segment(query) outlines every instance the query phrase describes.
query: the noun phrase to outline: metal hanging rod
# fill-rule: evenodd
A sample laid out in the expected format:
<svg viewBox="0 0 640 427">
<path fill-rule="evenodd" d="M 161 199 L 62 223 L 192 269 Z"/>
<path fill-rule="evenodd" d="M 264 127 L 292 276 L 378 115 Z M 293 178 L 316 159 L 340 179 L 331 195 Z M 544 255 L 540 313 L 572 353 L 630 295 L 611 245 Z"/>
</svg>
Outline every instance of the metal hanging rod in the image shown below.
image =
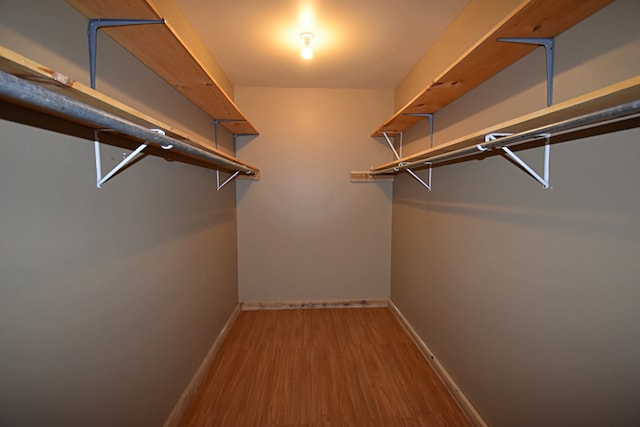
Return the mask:
<svg viewBox="0 0 640 427">
<path fill-rule="evenodd" d="M 407 162 L 399 161 L 396 165 L 367 171 L 370 175 L 391 174 L 413 167 L 426 166 L 431 164 L 444 162 L 478 154 L 481 151 L 494 148 L 509 147 L 526 143 L 538 139 L 543 138 L 548 134 L 554 136 L 578 129 L 586 129 L 627 118 L 640 114 L 640 99 L 563 121 L 554 123 L 527 131 L 516 133 L 484 143 L 445 153 L 432 156 L 426 155 L 423 159 Z"/>
<path fill-rule="evenodd" d="M 134 123 L 110 113 L 106 112 L 33 83 L 0 70 L 0 96 L 13 100 L 21 104 L 36 107 L 63 117 L 74 119 L 98 129 L 109 129 L 138 140 L 145 141 L 165 149 L 169 148 L 182 154 L 203 160 L 208 163 L 222 166 L 231 170 L 243 172 L 248 175 L 257 175 L 258 170 L 237 161 L 192 145 Z"/>
</svg>

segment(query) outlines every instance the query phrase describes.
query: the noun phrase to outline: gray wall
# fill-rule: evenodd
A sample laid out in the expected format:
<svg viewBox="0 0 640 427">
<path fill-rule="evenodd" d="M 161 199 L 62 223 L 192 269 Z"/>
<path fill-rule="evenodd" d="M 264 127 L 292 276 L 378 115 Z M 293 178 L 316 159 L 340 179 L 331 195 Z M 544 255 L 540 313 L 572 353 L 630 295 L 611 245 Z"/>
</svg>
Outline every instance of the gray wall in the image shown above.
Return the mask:
<svg viewBox="0 0 640 427">
<path fill-rule="evenodd" d="M 215 171 L 148 155 L 110 181 L 101 190 L 96 189 L 92 142 L 3 120 L 0 124 L 0 373 L 0 425 L 66 425 L 143 426 L 162 425 L 237 303 L 237 276 L 235 194 L 234 186 L 215 192 Z M 18 1 L 1 0 L 0 39 L 3 45 L 83 82 L 88 82 L 86 20 L 64 2 Z M 98 90 L 193 133 L 212 136 L 211 121 L 116 44 L 101 35 L 98 59 Z M 103 146 L 105 168 L 122 157 L 123 149 Z M 1 105 L 1 117 L 27 118 L 12 106 Z"/>
<path fill-rule="evenodd" d="M 236 87 L 236 102 L 261 131 L 261 135 L 239 144 L 238 154 L 243 159 L 261 166 L 262 179 L 257 183 L 239 182 L 237 188 L 238 214 L 239 292 L 241 302 L 264 302 L 338 300 L 388 299 L 390 278 L 391 183 L 350 183 L 349 176 L 350 170 L 365 170 L 388 159 L 388 149 L 369 135 L 376 126 L 392 114 L 392 90 L 306 89 Z"/>
<path fill-rule="evenodd" d="M 432 193 L 407 176 L 398 177 L 394 185 L 392 243 L 392 298 L 487 422 L 493 426 L 535 426 L 638 425 L 640 421 L 640 344 L 637 337 L 640 320 L 640 198 L 638 194 L 640 150 L 638 128 L 556 144 L 551 147 L 551 189 L 547 190 L 504 158 L 498 156 L 434 168 Z M 640 3 L 634 0 L 619 0 L 557 38 L 555 93 L 558 102 L 637 75 L 640 70 Z M 544 55 L 540 49 L 436 114 L 436 144 L 545 106 Z M 404 136 L 413 151 L 426 145 L 423 123 Z M 542 148 L 533 148 L 519 153 L 541 171 Z"/>
</svg>

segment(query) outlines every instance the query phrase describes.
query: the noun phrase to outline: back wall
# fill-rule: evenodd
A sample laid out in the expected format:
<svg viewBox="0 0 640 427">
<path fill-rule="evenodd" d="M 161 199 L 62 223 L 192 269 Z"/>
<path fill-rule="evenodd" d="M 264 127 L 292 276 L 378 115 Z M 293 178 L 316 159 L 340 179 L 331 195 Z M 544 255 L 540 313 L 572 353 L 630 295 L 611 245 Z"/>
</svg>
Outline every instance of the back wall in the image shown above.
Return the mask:
<svg viewBox="0 0 640 427">
<path fill-rule="evenodd" d="M 378 124 L 392 114 L 392 91 L 367 90 L 262 88 L 240 87 L 236 89 L 236 102 L 262 133 L 259 137 L 244 137 L 238 147 L 239 158 L 260 164 L 262 176 L 259 182 L 237 182 L 239 297 L 241 302 L 366 299 L 388 299 L 390 274 L 391 183 L 351 183 L 349 177 L 350 170 L 365 170 L 377 162 L 389 159 L 388 150 L 377 141 L 368 136 Z"/>
</svg>

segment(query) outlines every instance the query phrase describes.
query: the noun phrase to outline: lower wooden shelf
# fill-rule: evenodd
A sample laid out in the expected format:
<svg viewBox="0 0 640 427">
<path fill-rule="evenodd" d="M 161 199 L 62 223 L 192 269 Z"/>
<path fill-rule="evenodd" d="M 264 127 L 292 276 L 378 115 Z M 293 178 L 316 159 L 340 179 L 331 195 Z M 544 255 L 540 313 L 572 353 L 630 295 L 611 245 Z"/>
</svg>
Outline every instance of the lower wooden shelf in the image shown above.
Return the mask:
<svg viewBox="0 0 640 427">
<path fill-rule="evenodd" d="M 115 124 L 115 131 L 129 138 L 140 141 L 146 141 L 166 149 L 171 146 L 173 152 L 233 171 L 239 171 L 248 176 L 255 177 L 259 176 L 259 171 L 256 167 L 240 161 L 234 157 L 212 147 L 197 138 L 149 116 L 75 81 L 64 75 L 26 58 L 0 45 L 0 98 L 4 101 L 48 114 L 98 130 L 112 129 L 104 123 Z M 75 110 L 84 111 L 81 115 L 75 114 Z M 163 133 L 154 132 L 153 129 L 161 129 Z"/>
<path fill-rule="evenodd" d="M 630 79 L 514 119 L 488 127 L 482 130 L 410 155 L 388 163 L 373 167 L 369 171 L 357 173 L 373 175 L 397 173 L 407 168 L 423 166 L 479 153 L 478 146 L 488 148 L 485 139 L 486 135 L 498 133 L 515 134 L 518 143 L 529 142 L 538 135 L 545 133 L 566 132 L 572 129 L 597 126 L 613 120 L 618 120 L 640 114 L 640 75 Z M 496 146 L 502 143 L 498 141 L 492 144 Z"/>
</svg>

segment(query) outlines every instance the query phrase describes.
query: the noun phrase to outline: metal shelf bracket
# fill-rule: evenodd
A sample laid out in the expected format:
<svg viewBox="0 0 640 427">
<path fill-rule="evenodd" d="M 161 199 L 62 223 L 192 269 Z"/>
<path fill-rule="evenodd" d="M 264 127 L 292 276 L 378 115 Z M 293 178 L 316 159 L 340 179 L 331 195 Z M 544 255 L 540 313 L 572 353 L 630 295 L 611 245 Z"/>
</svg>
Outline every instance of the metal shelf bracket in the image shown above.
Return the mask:
<svg viewBox="0 0 640 427">
<path fill-rule="evenodd" d="M 547 84 L 547 106 L 552 106 L 553 88 L 554 62 L 554 54 L 555 42 L 554 38 L 498 38 L 497 41 L 504 42 L 531 44 L 542 46 L 545 48 L 546 58 Z"/>
<path fill-rule="evenodd" d="M 95 89 L 96 66 L 97 46 L 97 33 L 100 28 L 106 27 L 140 25 L 153 24 L 165 24 L 165 19 L 157 20 L 127 19 L 90 19 L 88 25 L 89 54 L 90 60 L 90 78 L 91 88 Z"/>
<path fill-rule="evenodd" d="M 430 147 L 433 147 L 434 122 L 434 114 L 432 113 L 406 113 L 404 116 L 429 118 L 430 143 Z"/>
<path fill-rule="evenodd" d="M 538 135 L 545 138 L 543 168 L 543 175 L 542 177 L 522 159 L 506 146 L 498 147 L 511 159 L 515 162 L 542 185 L 544 189 L 550 188 L 549 179 L 550 137 L 550 133 Z M 494 141 L 501 137 L 513 135 L 510 133 L 494 133 L 485 135 L 485 142 Z M 478 144 L 477 148 L 481 151 L 486 151 L 490 149 Z"/>
</svg>

